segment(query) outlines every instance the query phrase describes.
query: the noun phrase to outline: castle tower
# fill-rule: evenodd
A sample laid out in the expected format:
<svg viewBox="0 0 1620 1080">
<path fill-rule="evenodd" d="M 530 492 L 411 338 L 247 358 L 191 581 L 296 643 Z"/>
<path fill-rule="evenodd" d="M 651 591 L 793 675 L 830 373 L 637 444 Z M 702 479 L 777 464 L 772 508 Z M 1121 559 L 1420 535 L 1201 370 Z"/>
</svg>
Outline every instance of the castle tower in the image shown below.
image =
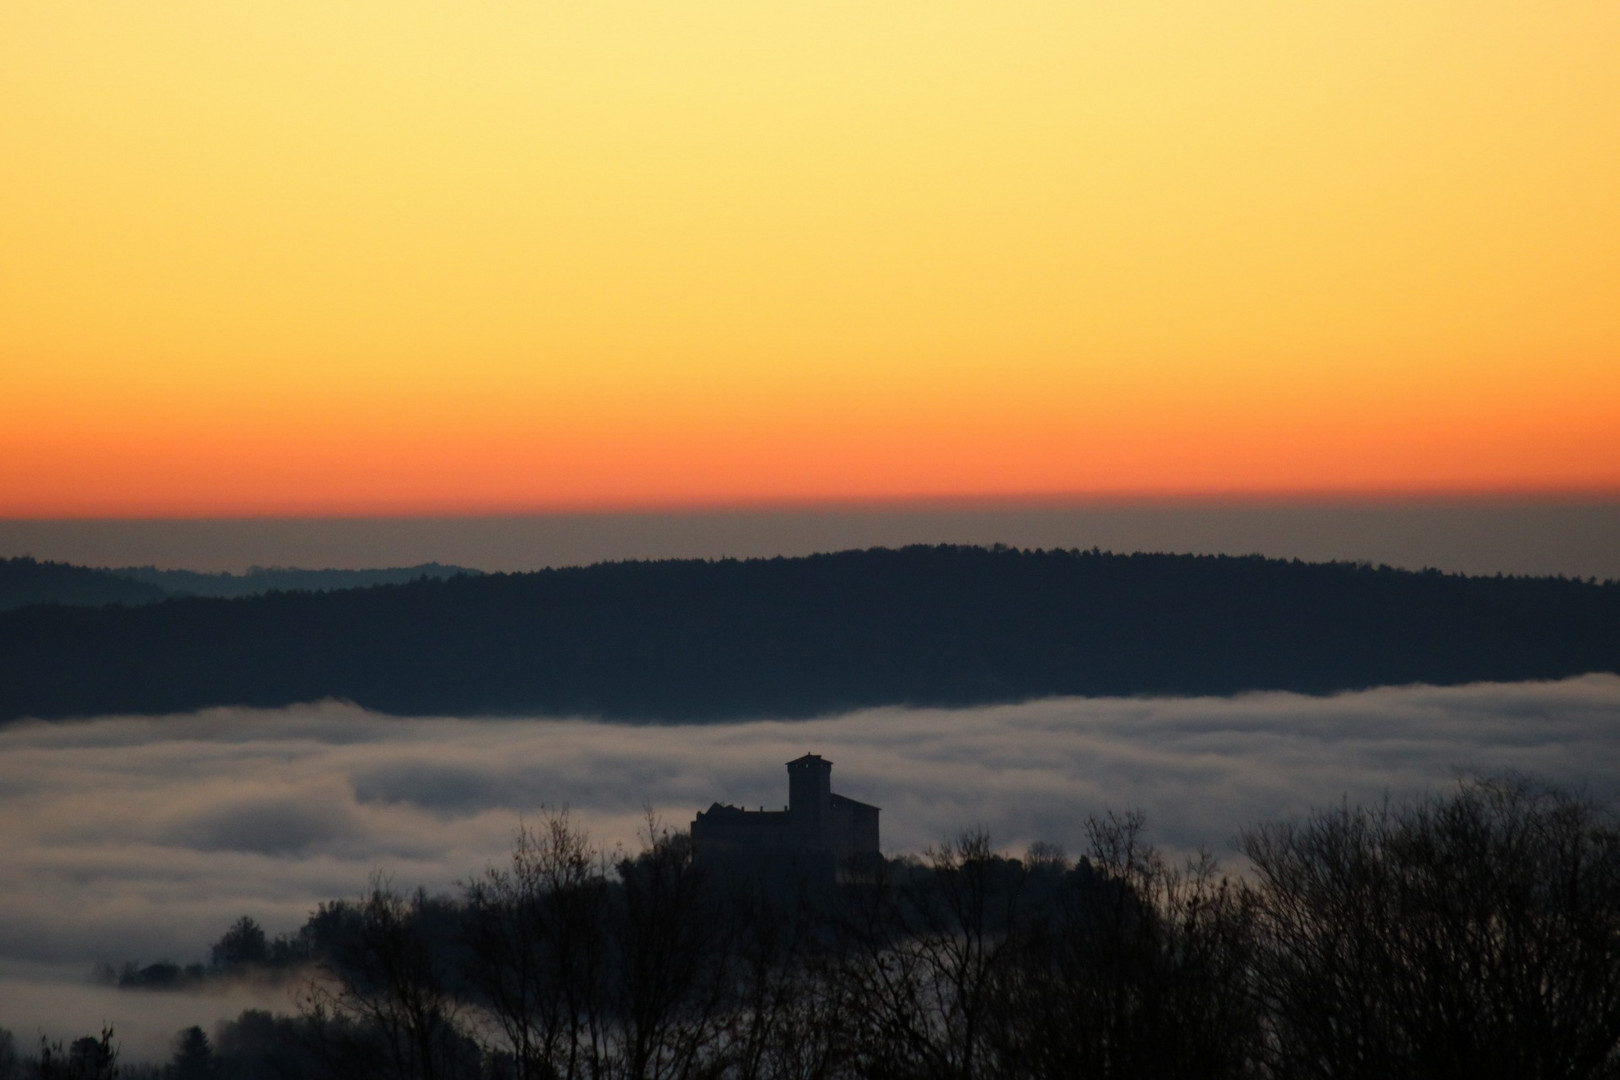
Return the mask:
<svg viewBox="0 0 1620 1080">
<path fill-rule="evenodd" d="M 812 850 L 822 850 L 830 847 L 831 807 L 830 773 L 833 763 L 817 755 L 808 754 L 787 764 L 789 776 L 789 816 L 792 829 L 801 847 Z"/>
</svg>

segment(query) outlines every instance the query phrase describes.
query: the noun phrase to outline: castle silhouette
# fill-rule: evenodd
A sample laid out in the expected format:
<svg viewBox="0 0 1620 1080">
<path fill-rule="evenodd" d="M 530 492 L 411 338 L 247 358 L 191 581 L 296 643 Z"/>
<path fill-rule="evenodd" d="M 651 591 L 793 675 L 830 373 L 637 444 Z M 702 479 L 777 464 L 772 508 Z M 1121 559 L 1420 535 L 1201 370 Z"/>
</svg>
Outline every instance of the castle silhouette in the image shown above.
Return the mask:
<svg viewBox="0 0 1620 1080">
<path fill-rule="evenodd" d="M 763 865 L 787 861 L 804 867 L 821 862 L 839 866 L 851 860 L 879 855 L 879 808 L 832 792 L 830 786 L 832 762 L 812 753 L 785 764 L 789 775 L 789 803 L 782 811 L 746 809 L 717 802 L 697 814 L 690 831 L 697 857 L 706 861 Z"/>
</svg>

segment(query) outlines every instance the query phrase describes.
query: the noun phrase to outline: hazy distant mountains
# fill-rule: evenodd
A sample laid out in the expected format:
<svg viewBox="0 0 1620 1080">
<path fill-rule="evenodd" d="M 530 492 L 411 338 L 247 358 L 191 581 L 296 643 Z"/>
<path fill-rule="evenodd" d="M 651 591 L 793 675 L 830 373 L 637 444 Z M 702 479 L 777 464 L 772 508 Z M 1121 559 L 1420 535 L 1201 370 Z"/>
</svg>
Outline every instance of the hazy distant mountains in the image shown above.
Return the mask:
<svg viewBox="0 0 1620 1080">
<path fill-rule="evenodd" d="M 151 603 L 175 597 L 243 597 L 276 590 L 323 591 L 408 582 L 422 577 L 440 578 L 481 572 L 433 563 L 404 568 L 353 570 L 273 568 L 254 567 L 242 574 L 197 572 L 140 567 L 101 569 L 23 558 L 0 559 L 0 611 L 43 603 L 89 606 Z"/>
<path fill-rule="evenodd" d="M 396 714 L 570 714 L 658 720 L 810 715 L 883 703 L 965 705 L 1050 695 L 1219 694 L 1262 689 L 1322 692 L 1389 684 L 1541 679 L 1620 669 L 1620 586 L 1553 578 L 1478 578 L 1347 564 L 1309 564 L 1271 559 L 914 546 L 772 560 L 628 562 L 514 575 L 426 577 L 426 568 L 385 572 L 420 576 L 409 583 L 325 592 L 283 591 L 233 599 L 184 598 L 124 607 L 37 606 L 0 613 L 0 719 L 178 711 L 223 704 L 274 706 L 332 696 Z"/>
</svg>

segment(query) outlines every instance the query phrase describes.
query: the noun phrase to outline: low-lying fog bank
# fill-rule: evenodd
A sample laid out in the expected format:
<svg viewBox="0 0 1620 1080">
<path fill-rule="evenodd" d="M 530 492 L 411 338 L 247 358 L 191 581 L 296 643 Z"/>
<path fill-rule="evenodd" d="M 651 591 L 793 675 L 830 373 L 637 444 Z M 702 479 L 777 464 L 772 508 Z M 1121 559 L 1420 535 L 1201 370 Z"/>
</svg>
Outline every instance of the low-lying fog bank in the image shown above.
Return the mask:
<svg viewBox="0 0 1620 1080">
<path fill-rule="evenodd" d="M 131 1058 L 162 1057 L 176 1028 L 234 1016 L 247 1006 L 286 1008 L 285 989 L 237 985 L 223 995 L 120 992 L 88 983 L 96 961 L 197 961 L 238 915 L 250 914 L 273 933 L 295 930 L 319 900 L 356 895 L 373 869 L 387 870 L 401 886 L 443 890 L 503 857 L 520 814 L 566 804 L 599 841 L 632 843 L 648 806 L 677 828 L 714 800 L 759 807 L 786 803 L 785 761 L 811 751 L 834 760 L 833 790 L 882 806 L 884 849 L 915 852 L 969 824 L 987 825 L 999 846 L 1016 851 L 1038 838 L 1081 850 L 1084 817 L 1110 808 L 1143 810 L 1154 839 L 1172 850 L 1207 845 L 1225 859 L 1238 828 L 1344 799 L 1367 802 L 1445 788 L 1458 773 L 1519 769 L 1608 799 L 1620 791 L 1620 676 L 1591 676 L 1556 683 L 1397 688 L 1318 698 L 1276 693 L 1225 699 L 1059 699 L 972 710 L 877 709 L 812 721 L 637 727 L 568 720 L 393 719 L 334 702 L 275 711 L 231 709 L 186 716 L 19 725 L 0 730 L 0 1023 L 30 1047 L 40 1031 L 71 1038 L 112 1022 Z"/>
</svg>

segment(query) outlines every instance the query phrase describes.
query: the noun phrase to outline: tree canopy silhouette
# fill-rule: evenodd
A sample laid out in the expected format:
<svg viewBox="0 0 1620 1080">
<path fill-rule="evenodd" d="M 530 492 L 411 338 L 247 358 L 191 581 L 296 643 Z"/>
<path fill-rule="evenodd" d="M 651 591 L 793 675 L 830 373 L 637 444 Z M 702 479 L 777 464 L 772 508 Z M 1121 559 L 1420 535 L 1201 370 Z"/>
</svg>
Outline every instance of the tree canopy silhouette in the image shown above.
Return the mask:
<svg viewBox="0 0 1620 1080">
<path fill-rule="evenodd" d="M 524 574 L 450 578 L 326 593 L 275 593 L 233 600 L 187 599 L 131 608 L 37 607 L 0 614 L 0 719 L 178 711 L 232 704 L 269 707 L 335 697 L 394 714 L 576 714 L 629 719 L 697 721 L 754 716 L 806 716 L 881 704 L 964 705 L 1055 695 L 1221 694 L 1268 689 L 1321 693 L 1379 685 L 1541 679 L 1620 669 L 1620 585 L 1553 578 L 1485 578 L 1342 563 L 1316 564 L 1251 557 L 1163 555 L 938 546 L 758 560 L 627 562 Z"/>
</svg>

